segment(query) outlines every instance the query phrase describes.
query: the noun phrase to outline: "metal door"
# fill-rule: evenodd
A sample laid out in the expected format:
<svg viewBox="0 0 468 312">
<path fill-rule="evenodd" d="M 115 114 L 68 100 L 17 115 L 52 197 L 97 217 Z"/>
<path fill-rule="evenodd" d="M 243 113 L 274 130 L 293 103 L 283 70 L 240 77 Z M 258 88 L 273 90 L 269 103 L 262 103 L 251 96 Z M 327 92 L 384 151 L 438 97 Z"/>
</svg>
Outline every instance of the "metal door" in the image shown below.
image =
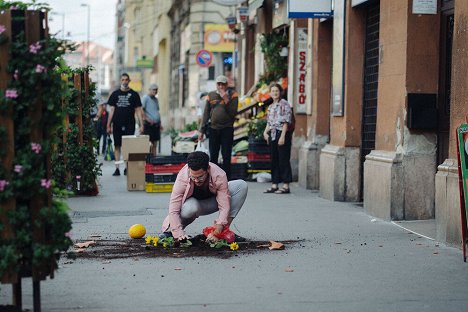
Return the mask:
<svg viewBox="0 0 468 312">
<path fill-rule="evenodd" d="M 378 1 L 371 4 L 367 8 L 365 44 L 364 77 L 363 107 L 362 118 L 362 131 L 361 154 L 361 158 L 362 164 L 365 160 L 365 156 L 371 152 L 375 147 L 376 120 L 377 114 L 377 101 L 378 83 L 379 61 L 379 31 L 380 9 L 380 2 Z"/>
</svg>

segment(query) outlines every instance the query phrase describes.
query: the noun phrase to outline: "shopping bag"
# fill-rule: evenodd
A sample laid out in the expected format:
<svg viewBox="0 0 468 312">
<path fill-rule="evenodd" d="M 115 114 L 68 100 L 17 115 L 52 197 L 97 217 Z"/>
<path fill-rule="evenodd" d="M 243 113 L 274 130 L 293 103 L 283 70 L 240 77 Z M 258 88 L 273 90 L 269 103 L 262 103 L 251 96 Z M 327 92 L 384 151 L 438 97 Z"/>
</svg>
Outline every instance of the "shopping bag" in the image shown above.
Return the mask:
<svg viewBox="0 0 468 312">
<path fill-rule="evenodd" d="M 233 243 L 235 240 L 235 234 L 228 228 L 230 227 L 225 226 L 222 232 L 217 235 L 215 235 L 218 239 L 222 239 L 226 240 L 227 243 Z M 215 227 L 213 226 L 208 226 L 210 227 L 206 227 L 203 229 L 203 233 L 207 238 L 209 234 L 211 234 L 215 229 Z"/>
<path fill-rule="evenodd" d="M 204 143 L 204 141 L 199 140 L 197 144 L 197 146 L 195 150 L 196 151 L 200 151 L 205 153 L 209 156 L 210 154 L 208 148 L 207 149 Z"/>
<path fill-rule="evenodd" d="M 111 161 L 115 160 L 115 158 L 113 144 L 112 140 L 108 134 L 107 139 L 107 145 L 105 157 L 104 159 L 107 161 Z"/>
</svg>

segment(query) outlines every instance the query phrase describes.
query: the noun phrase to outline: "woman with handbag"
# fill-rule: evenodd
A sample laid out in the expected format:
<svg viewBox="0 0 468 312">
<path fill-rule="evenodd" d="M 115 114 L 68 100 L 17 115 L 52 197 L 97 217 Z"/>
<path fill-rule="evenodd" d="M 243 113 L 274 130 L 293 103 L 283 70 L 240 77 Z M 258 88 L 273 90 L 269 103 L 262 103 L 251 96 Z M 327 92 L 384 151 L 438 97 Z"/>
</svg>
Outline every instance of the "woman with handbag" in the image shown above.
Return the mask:
<svg viewBox="0 0 468 312">
<path fill-rule="evenodd" d="M 282 98 L 283 88 L 278 84 L 273 84 L 270 88 L 270 95 L 273 102 L 268 108 L 268 113 L 267 124 L 263 136 L 270 146 L 272 178 L 272 184 L 270 188 L 264 191 L 264 193 L 289 194 L 290 192 L 289 184 L 292 180 L 292 173 L 290 161 L 292 141 L 292 131 L 288 131 L 293 123 L 292 110 L 291 106 L 288 101 Z M 283 184 L 282 188 L 278 188 L 281 181 Z"/>
</svg>

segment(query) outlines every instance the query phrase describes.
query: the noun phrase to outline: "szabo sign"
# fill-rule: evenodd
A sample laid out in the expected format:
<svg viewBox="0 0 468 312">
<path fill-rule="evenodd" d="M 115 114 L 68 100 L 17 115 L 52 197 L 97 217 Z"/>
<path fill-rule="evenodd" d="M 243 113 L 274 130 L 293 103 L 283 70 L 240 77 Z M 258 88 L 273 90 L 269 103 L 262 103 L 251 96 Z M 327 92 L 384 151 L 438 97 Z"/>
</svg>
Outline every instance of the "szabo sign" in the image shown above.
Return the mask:
<svg viewBox="0 0 468 312">
<path fill-rule="evenodd" d="M 204 67 L 209 67 L 213 60 L 213 56 L 211 52 L 207 50 L 203 50 L 203 48 L 201 51 L 200 49 L 196 55 L 196 61 L 199 66 Z"/>
</svg>

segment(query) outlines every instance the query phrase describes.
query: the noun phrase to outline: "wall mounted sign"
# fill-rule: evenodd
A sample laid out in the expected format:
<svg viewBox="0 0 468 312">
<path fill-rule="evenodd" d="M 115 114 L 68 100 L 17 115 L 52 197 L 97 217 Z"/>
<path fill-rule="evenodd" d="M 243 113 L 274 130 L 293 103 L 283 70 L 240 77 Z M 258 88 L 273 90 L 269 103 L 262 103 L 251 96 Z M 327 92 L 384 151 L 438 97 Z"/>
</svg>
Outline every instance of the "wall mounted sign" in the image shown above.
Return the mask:
<svg viewBox="0 0 468 312">
<path fill-rule="evenodd" d="M 307 28 L 297 28 L 296 69 L 295 77 L 296 81 L 295 86 L 296 90 L 296 98 L 294 102 L 297 104 L 295 108 L 297 113 L 306 113 L 306 100 L 307 96 L 306 91 L 306 78 L 307 72 L 306 68 L 307 62 L 307 55 L 308 51 L 307 46 Z"/>
<path fill-rule="evenodd" d="M 412 13 L 415 14 L 437 14 L 437 0 L 413 0 Z"/>
<path fill-rule="evenodd" d="M 227 24 L 205 24 L 204 29 L 204 49 L 213 52 L 230 52 L 234 51 L 235 34 L 232 32 Z"/>
<path fill-rule="evenodd" d="M 317 0 L 313 1 L 309 0 L 310 1 L 298 0 L 288 0 L 288 18 L 324 18 L 332 16 L 332 0 Z"/>
</svg>

